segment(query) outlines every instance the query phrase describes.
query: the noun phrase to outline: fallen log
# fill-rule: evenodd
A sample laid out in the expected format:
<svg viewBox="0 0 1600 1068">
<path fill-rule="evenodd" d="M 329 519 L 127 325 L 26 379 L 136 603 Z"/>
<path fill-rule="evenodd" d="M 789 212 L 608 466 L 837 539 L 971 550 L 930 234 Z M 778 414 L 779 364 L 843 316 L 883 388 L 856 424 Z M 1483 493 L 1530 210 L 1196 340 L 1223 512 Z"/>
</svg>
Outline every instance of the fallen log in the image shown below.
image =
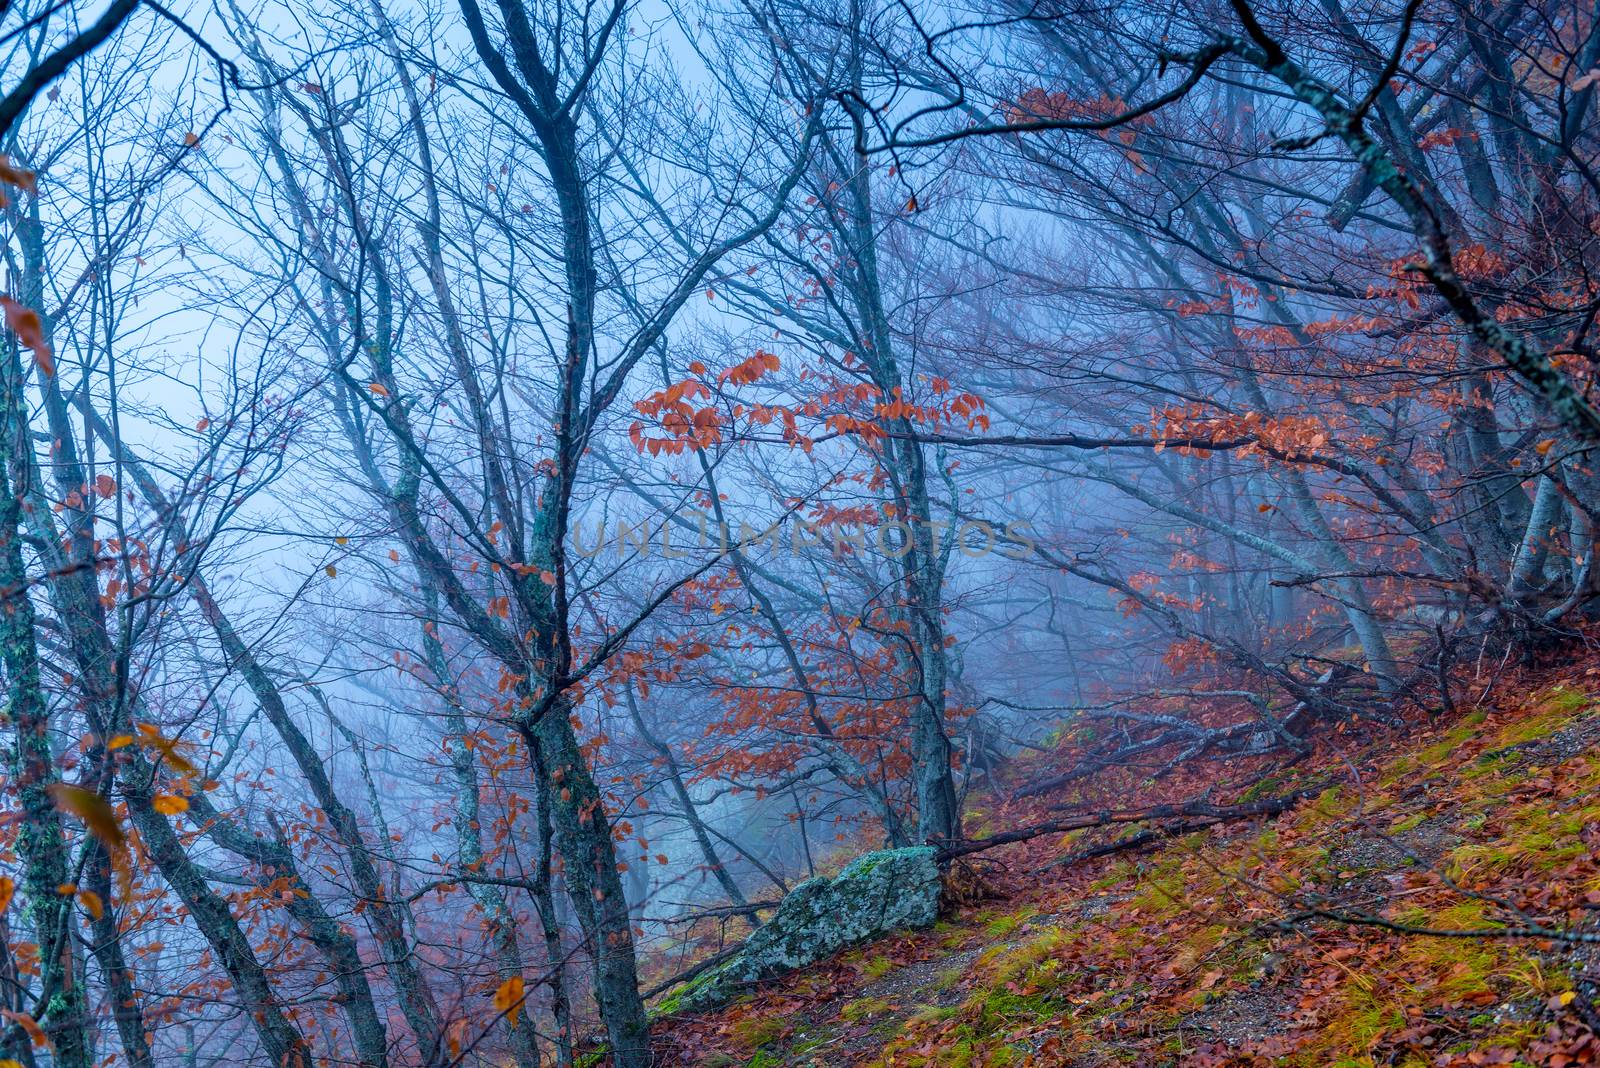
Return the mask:
<svg viewBox="0 0 1600 1068">
<path fill-rule="evenodd" d="M 1098 827 L 1166 819 L 1186 819 L 1190 821 L 1184 833 L 1219 823 L 1259 816 L 1277 815 L 1309 796 L 1319 793 L 1327 786 L 1323 784 L 1302 789 L 1280 797 L 1263 799 L 1235 805 L 1214 805 L 1202 800 L 1124 810 L 1099 810 L 1032 825 L 978 839 L 947 843 L 939 846 L 940 863 L 1048 834 Z"/>
</svg>

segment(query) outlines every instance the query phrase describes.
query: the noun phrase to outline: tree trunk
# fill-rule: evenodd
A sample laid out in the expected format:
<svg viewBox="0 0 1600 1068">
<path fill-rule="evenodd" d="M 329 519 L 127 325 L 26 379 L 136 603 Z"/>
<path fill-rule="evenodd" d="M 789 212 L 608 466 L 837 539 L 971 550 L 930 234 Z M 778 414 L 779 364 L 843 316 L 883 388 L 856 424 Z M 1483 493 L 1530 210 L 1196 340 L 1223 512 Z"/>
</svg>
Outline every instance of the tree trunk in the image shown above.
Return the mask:
<svg viewBox="0 0 1600 1068">
<path fill-rule="evenodd" d="M 23 915 L 38 947 L 40 978 L 38 1021 L 54 1043 L 54 1063 L 62 1068 L 88 1068 L 92 1060 L 86 1044 L 88 1018 L 82 978 L 74 970 L 71 943 L 76 926 L 72 912 L 73 896 L 58 889 L 69 880 L 68 849 L 62 823 L 48 791 L 59 779 L 50 745 L 49 715 L 41 684 L 34 609 L 21 549 L 21 503 L 13 492 L 11 472 L 0 472 L 0 633 L 0 653 L 6 672 L 5 718 L 13 733 L 9 769 L 17 790 L 22 815 L 16 847 L 21 860 Z M 20 427 L 21 410 L 17 390 L 21 370 L 9 359 L 4 427 Z M 30 1042 L 25 1030 L 14 1024 L 5 1028 L 3 1047 L 14 1060 L 23 1056 Z"/>
<path fill-rule="evenodd" d="M 562 694 L 536 722 L 519 721 L 517 729 L 536 760 L 535 772 L 550 786 L 550 815 L 557 847 L 564 860 L 563 872 L 567 891 L 594 959 L 596 1001 L 610 1041 L 611 1054 L 618 1068 L 646 1068 L 651 1063 L 648 1022 L 639 993 L 631 921 L 617 866 L 613 838 L 604 803 L 588 769 L 571 722 L 572 701 Z"/>
</svg>

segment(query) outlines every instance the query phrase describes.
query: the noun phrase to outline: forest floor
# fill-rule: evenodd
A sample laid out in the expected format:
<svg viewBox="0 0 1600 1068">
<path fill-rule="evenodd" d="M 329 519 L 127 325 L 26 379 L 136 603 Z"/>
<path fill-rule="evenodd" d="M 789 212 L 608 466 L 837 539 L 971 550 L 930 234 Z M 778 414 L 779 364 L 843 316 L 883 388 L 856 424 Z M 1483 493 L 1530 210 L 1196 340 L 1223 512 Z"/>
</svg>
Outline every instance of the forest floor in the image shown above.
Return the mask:
<svg viewBox="0 0 1600 1068">
<path fill-rule="evenodd" d="M 1587 661 L 1500 679 L 1494 697 L 1405 732 L 1331 731 L 1306 758 L 1276 772 L 1262 759 L 1189 767 L 1153 782 L 1130 770 L 1108 773 L 1024 802 L 1008 800 L 1016 789 L 1063 767 L 1060 755 L 1029 759 L 969 806 L 967 834 L 976 837 L 1098 807 L 1173 802 L 1205 795 L 1214 804 L 1316 789 L 1280 816 L 1229 823 L 1095 860 L 1061 862 L 1076 852 L 1138 833 L 1143 825 L 1044 836 L 971 857 L 979 899 L 953 906 L 935 927 L 880 939 L 768 983 L 721 1011 L 658 1021 L 658 1064 L 715 1066 L 889 1066 L 1334 1065 L 1600 1065 L 1594 999 L 1600 980 L 1600 665 Z"/>
</svg>

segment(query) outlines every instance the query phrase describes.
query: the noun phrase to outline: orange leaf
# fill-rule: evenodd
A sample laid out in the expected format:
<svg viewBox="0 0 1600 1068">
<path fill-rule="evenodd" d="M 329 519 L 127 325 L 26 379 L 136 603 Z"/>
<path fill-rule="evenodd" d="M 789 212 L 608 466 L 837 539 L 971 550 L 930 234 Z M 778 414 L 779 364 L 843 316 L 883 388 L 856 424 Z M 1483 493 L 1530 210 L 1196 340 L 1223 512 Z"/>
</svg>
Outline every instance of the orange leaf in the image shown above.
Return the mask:
<svg viewBox="0 0 1600 1068">
<path fill-rule="evenodd" d="M 45 376 L 53 376 L 55 372 L 52 349 L 45 339 L 42 320 L 39 314 L 8 296 L 0 296 L 0 305 L 6 324 L 16 335 L 20 343 L 34 352 L 36 362 Z"/>
<path fill-rule="evenodd" d="M 95 837 L 108 847 L 119 850 L 125 847 L 126 841 L 122 830 L 109 803 L 96 792 L 64 783 L 54 783 L 45 787 L 57 809 L 78 817 Z"/>
<path fill-rule="evenodd" d="M 171 767 L 182 775 L 189 776 L 196 774 L 198 769 L 179 752 L 180 744 L 164 738 L 157 729 L 147 724 L 137 724 L 142 743 L 160 752 Z"/>
<path fill-rule="evenodd" d="M 516 1025 L 524 997 L 525 986 L 523 978 L 518 974 L 507 979 L 499 986 L 494 995 L 493 1002 L 495 1009 L 506 1016 L 512 1028 Z"/>
<path fill-rule="evenodd" d="M 0 876 L 0 912 L 4 911 L 9 905 L 14 895 L 15 889 L 15 882 L 10 876 Z"/>
<path fill-rule="evenodd" d="M 101 920 L 104 915 L 104 905 L 99 895 L 92 891 L 86 890 L 81 890 L 78 895 L 79 901 L 94 920 Z"/>
<path fill-rule="evenodd" d="M 28 1035 L 33 1045 L 42 1047 L 49 1045 L 49 1039 L 43 1030 L 31 1015 L 8 1009 L 0 1009 L 0 1015 L 17 1023 Z"/>
<path fill-rule="evenodd" d="M 0 183 L 19 187 L 30 193 L 37 193 L 37 185 L 35 173 L 12 163 L 8 157 L 0 156 Z"/>
<path fill-rule="evenodd" d="M 381 397 L 385 397 L 389 396 L 389 391 L 385 386 L 380 383 L 375 382 L 368 385 L 369 391 L 375 395 Z"/>
<path fill-rule="evenodd" d="M 1543 456 L 1547 455 L 1551 450 L 1555 444 L 1555 439 L 1546 439 L 1539 442 L 1535 447 L 1535 451 L 1538 455 Z"/>
<path fill-rule="evenodd" d="M 152 804 L 157 811 L 164 815 L 176 815 L 185 811 L 189 808 L 189 802 L 183 796 L 163 794 L 155 797 Z"/>
</svg>

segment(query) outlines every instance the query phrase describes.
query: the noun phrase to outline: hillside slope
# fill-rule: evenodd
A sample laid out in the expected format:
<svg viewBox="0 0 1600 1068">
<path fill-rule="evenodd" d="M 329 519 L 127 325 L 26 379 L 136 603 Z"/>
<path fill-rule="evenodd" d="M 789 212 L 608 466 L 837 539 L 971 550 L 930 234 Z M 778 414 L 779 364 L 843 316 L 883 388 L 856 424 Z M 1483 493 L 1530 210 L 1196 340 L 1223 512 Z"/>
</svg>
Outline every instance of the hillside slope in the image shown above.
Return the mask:
<svg viewBox="0 0 1600 1068">
<path fill-rule="evenodd" d="M 1582 1065 L 1600 1063 L 1594 1000 L 1600 975 L 1600 709 L 1586 684 L 1600 688 L 1597 668 L 1569 668 L 1504 685 L 1500 701 L 1404 734 L 1334 732 L 1293 767 L 1265 774 L 1259 762 L 1191 769 L 1153 783 L 1122 771 L 1025 803 L 1006 802 L 1006 788 L 972 810 L 967 832 L 978 835 L 1095 807 L 1193 798 L 1204 781 L 1224 781 L 1206 796 L 1218 802 L 1317 790 L 1282 816 L 1239 821 L 1172 838 L 1149 824 L 1044 836 L 976 855 L 963 878 L 981 891 L 932 929 L 882 939 L 766 985 L 719 1013 L 661 1021 L 658 1063 L 690 1065 L 1049 1066 L 1172 1065 Z M 1082 862 L 1071 855 L 1148 830 L 1159 832 L 1153 845 Z"/>
</svg>

